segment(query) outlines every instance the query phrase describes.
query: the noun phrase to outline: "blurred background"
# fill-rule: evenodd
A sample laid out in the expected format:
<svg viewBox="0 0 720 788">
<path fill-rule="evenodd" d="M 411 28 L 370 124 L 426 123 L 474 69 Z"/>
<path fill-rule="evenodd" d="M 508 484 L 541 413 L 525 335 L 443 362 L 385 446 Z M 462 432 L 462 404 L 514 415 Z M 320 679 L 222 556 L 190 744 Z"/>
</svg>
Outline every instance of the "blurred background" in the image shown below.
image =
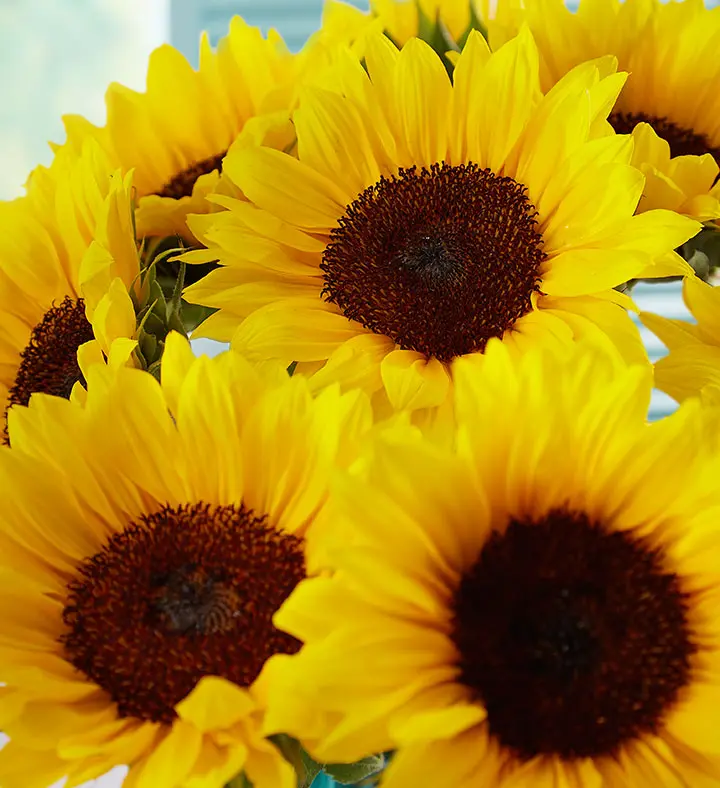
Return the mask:
<svg viewBox="0 0 720 788">
<path fill-rule="evenodd" d="M 80 113 L 99 125 L 105 121 L 104 92 L 110 81 L 117 81 L 139 90 L 144 90 L 146 62 L 151 49 L 167 41 L 178 47 L 195 66 L 199 33 L 205 28 L 214 42 L 224 33 L 231 15 L 239 14 L 265 31 L 271 26 L 279 30 L 292 50 L 297 50 L 319 25 L 323 0 L 0 0 L 0 200 L 18 196 L 32 167 L 50 162 L 49 140 L 61 142 L 64 137 L 60 117 L 67 113 Z M 633 293 L 642 309 L 677 317 L 686 316 L 678 284 L 640 285 Z M 658 393 L 652 408 L 655 415 L 667 412 L 672 402 Z M 656 358 L 665 348 L 648 333 L 644 333 L 652 358 Z M 205 352 L 217 352 L 210 343 L 201 342 L 197 348 Z M 369 0 L 346 0 L 366 10 Z"/>
<path fill-rule="evenodd" d="M 147 58 L 152 49 L 165 42 L 173 43 L 196 66 L 199 32 L 206 29 L 214 43 L 226 30 L 229 18 L 238 13 L 265 31 L 272 26 L 279 30 L 292 50 L 297 50 L 320 23 L 323 0 L 0 0 L 0 199 L 10 199 L 20 194 L 28 173 L 37 164 L 47 164 L 51 158 L 47 141 L 61 142 L 64 136 L 60 116 L 76 112 L 101 125 L 105 121 L 104 94 L 110 81 L 117 81 L 137 90 L 144 89 Z M 367 9 L 368 0 L 349 0 L 350 4 Z"/>
</svg>

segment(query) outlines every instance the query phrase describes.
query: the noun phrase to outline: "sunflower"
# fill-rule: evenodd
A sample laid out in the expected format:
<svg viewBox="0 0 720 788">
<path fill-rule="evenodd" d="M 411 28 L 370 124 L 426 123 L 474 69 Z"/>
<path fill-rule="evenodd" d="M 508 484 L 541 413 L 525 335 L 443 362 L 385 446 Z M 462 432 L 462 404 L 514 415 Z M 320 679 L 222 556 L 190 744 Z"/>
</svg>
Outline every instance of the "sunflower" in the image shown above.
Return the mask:
<svg viewBox="0 0 720 788">
<path fill-rule="evenodd" d="M 371 0 L 369 12 L 365 13 L 341 0 L 326 0 L 324 7 L 321 34 L 334 39 L 355 40 L 362 37 L 365 32 L 379 27 L 399 45 L 404 45 L 410 38 L 431 35 L 439 26 L 442 30 L 442 36 L 446 42 L 445 49 L 450 49 L 453 42 L 460 42 L 471 27 L 480 28 L 483 19 L 488 19 L 490 3 L 484 0 Z"/>
<path fill-rule="evenodd" d="M 683 299 L 688 309 L 698 322 L 694 325 L 683 320 L 670 319 L 650 313 L 641 313 L 640 318 L 644 325 L 656 334 L 670 351 L 669 355 L 662 358 L 655 365 L 656 386 L 679 402 L 700 392 L 707 385 L 720 385 L 720 290 L 694 276 L 687 276 L 683 284 Z"/>
<path fill-rule="evenodd" d="M 88 366 L 97 361 L 116 365 L 134 362 L 132 354 L 136 344 L 136 322 L 134 300 L 139 304 L 146 294 L 139 279 L 140 263 L 133 230 L 131 177 L 113 174 L 100 148 L 89 139 L 78 156 L 67 149 L 58 156 L 50 169 L 38 168 L 30 179 L 27 196 L 0 205 L 0 376 L 0 399 L 4 439 L 7 408 L 15 404 L 26 405 L 33 391 L 65 397 L 78 392 Z M 83 346 L 79 363 L 78 350 Z"/>
<path fill-rule="evenodd" d="M 329 505 L 344 541 L 331 554 L 336 573 L 302 582 L 275 617 L 276 626 L 306 643 L 296 661 L 275 661 L 271 697 L 294 697 L 296 702 L 274 704 L 265 731 L 280 729 L 300 735 L 317 759 L 351 762 L 369 753 L 398 748 L 382 783 L 385 788 L 559 786 L 578 788 L 662 788 L 720 785 L 718 678 L 720 674 L 720 633 L 718 626 L 720 540 L 717 441 L 703 432 L 704 413 L 692 403 L 662 422 L 647 425 L 646 416 L 652 386 L 651 371 L 576 345 L 559 352 L 533 350 L 518 360 L 496 339 L 483 357 L 457 362 L 455 451 L 412 440 L 380 441 L 366 479 L 346 475 L 334 486 Z M 292 693 L 304 692 L 303 705 Z"/>
<path fill-rule="evenodd" d="M 618 133 L 633 133 L 638 142 L 633 163 L 641 166 L 648 178 L 640 208 L 657 206 L 681 211 L 702 220 L 720 218 L 720 186 L 716 184 L 720 159 L 720 69 L 716 53 L 720 37 L 720 9 L 707 10 L 701 0 L 665 1 L 657 0 L 604 0 L 600 2 L 581 0 L 577 12 L 569 11 L 562 0 L 526 0 L 524 19 L 535 36 L 540 51 L 543 88 L 548 89 L 576 65 L 592 58 L 611 54 L 618 58 L 620 67 L 631 73 L 608 120 Z M 637 125 L 647 123 L 666 144 L 660 144 L 649 131 Z"/>
<path fill-rule="evenodd" d="M 213 50 L 205 33 L 200 44 L 199 69 L 193 69 L 181 53 L 169 45 L 160 46 L 150 55 L 146 92 L 140 93 L 119 84 L 112 84 L 106 94 L 107 124 L 99 129 L 77 115 L 65 117 L 68 146 L 76 147 L 90 135 L 101 143 L 113 166 L 126 171 L 133 168 L 138 200 L 136 221 L 139 236 L 170 236 L 176 234 L 190 238 L 185 220 L 188 213 L 207 212 L 212 207 L 204 197 L 218 187 L 222 161 L 228 149 L 249 121 L 264 113 L 272 114 L 288 108 L 300 71 L 311 68 L 317 47 L 298 56 L 290 54 L 278 33 L 272 30 L 265 39 L 258 30 L 236 17 L 231 21 L 228 33 Z M 292 142 L 292 135 L 271 124 L 257 131 L 264 137 L 272 132 L 273 144 L 283 147 Z"/>
<path fill-rule="evenodd" d="M 27 408 L 15 408 L 8 417 L 12 448 L 0 448 L 0 484 L 5 502 L 0 517 L 2 624 L 0 636 L 0 721 L 11 743 L 0 751 L 0 783 L 7 788 L 45 788 L 65 775 L 72 787 L 125 763 L 130 769 L 125 785 L 137 788 L 220 788 L 244 769 L 255 788 L 291 788 L 295 773 L 261 732 L 262 700 L 253 693 L 253 683 L 272 654 L 297 652 L 299 642 L 273 628 L 270 618 L 305 572 L 303 537 L 323 501 L 331 468 L 347 458 L 369 420 L 369 404 L 360 393 L 340 395 L 336 387 L 312 398 L 302 377 L 290 379 L 283 368 L 255 369 L 231 351 L 215 359 L 194 358 L 188 341 L 172 332 L 163 361 L 162 384 L 144 370 L 91 368 L 85 405 L 36 394 Z"/>
<path fill-rule="evenodd" d="M 261 146 L 233 151 L 225 161 L 225 173 L 250 201 L 217 198 L 228 210 L 190 219 L 190 226 L 207 247 L 183 258 L 192 263 L 219 260 L 221 267 L 185 291 L 186 300 L 219 309 L 195 334 L 233 343 L 252 358 L 275 358 L 319 371 L 324 384 L 334 379 L 385 395 L 394 408 L 429 408 L 445 401 L 456 358 L 482 352 L 489 338 L 499 337 L 519 351 L 538 342 L 593 336 L 601 343 L 611 337 L 636 361 L 646 359 L 638 334 L 624 308 L 633 302 L 613 289 L 632 277 L 659 276 L 691 270 L 671 251 L 698 231 L 699 223 L 664 210 L 633 215 L 644 184 L 643 174 L 629 165 L 633 144 L 628 136 L 595 136 L 625 78 L 613 73 L 608 59 L 578 68 L 543 98 L 538 85 L 537 50 L 527 30 L 491 55 L 481 34 L 473 31 L 458 61 L 452 86 L 439 57 L 423 42 L 414 38 L 400 51 L 382 35 L 367 39 L 367 74 L 350 52 L 333 71 L 339 90 L 307 88 L 293 117 L 298 139 L 298 158 Z"/>
</svg>

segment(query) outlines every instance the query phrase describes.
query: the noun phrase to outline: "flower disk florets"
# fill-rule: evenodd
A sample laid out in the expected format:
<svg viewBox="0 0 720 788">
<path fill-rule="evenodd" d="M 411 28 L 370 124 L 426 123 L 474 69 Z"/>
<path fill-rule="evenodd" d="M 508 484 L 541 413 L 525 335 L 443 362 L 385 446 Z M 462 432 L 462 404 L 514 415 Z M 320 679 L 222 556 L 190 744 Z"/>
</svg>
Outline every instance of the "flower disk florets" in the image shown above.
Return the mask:
<svg viewBox="0 0 720 788">
<path fill-rule="evenodd" d="M 608 531 L 581 513 L 556 509 L 539 522 L 510 521 L 506 532 L 494 534 L 457 590 L 453 637 L 461 655 L 462 681 L 477 694 L 487 709 L 490 734 L 522 760 L 554 755 L 566 759 L 617 755 L 622 745 L 659 730 L 667 713 L 690 680 L 691 657 L 696 652 L 687 618 L 689 602 L 676 575 L 664 569 L 662 552 L 629 533 Z"/>
<path fill-rule="evenodd" d="M 33 330 L 28 344 L 20 355 L 21 360 L 14 383 L 8 393 L 8 408 L 15 404 L 26 406 L 32 394 L 37 392 L 69 398 L 75 382 L 85 382 L 77 360 L 78 347 L 94 338 L 92 327 L 85 315 L 85 304 L 83 299 L 74 300 L 67 295 L 60 304 L 52 306 L 45 314 L 42 320 Z M 7 424 L 4 428 L 4 439 L 7 443 Z"/>
<path fill-rule="evenodd" d="M 320 266 L 324 275 L 324 297 L 366 328 L 388 336 L 400 346 L 447 362 L 460 355 L 483 350 L 490 338 L 500 337 L 521 317 L 531 310 L 533 293 L 539 292 L 540 267 L 544 259 L 543 240 L 536 227 L 536 212 L 523 186 L 509 177 L 501 177 L 472 163 L 453 166 L 439 162 L 429 169 L 405 168 L 367 188 L 348 208 L 331 235 Z"/>
<path fill-rule="evenodd" d="M 174 706 L 191 692 L 203 675 L 221 676 L 245 688 L 252 684 L 268 658 L 277 653 L 294 653 L 300 645 L 296 639 L 275 629 L 271 618 L 305 573 L 301 540 L 277 530 L 245 507 L 197 505 L 163 509 L 141 519 L 110 539 L 102 550 L 81 565 L 69 585 L 64 615 L 66 630 L 61 639 L 68 661 L 103 688 L 117 704 L 119 715 L 170 723 L 175 717 Z"/>
<path fill-rule="evenodd" d="M 201 176 L 220 169 L 226 152 L 222 152 L 196 162 L 187 168 L 174 175 L 157 194 L 158 196 L 178 200 L 192 195 L 195 183 Z"/>
<path fill-rule="evenodd" d="M 709 153 L 720 165 L 720 148 L 712 146 L 706 137 L 690 129 L 685 129 L 664 117 L 657 118 L 640 113 L 614 112 L 610 115 L 609 121 L 617 134 L 630 134 L 638 123 L 647 122 L 658 135 L 668 143 L 672 157 L 683 156 L 700 156 Z"/>
</svg>

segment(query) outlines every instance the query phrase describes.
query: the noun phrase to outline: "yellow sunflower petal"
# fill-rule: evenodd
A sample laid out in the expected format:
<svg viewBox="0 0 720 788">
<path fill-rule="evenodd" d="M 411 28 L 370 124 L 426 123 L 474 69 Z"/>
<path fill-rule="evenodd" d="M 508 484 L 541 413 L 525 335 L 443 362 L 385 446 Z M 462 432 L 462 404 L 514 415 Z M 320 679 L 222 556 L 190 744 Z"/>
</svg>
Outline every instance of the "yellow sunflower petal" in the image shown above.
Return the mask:
<svg viewBox="0 0 720 788">
<path fill-rule="evenodd" d="M 420 166 L 428 167 L 446 157 L 448 147 L 447 124 L 450 116 L 452 93 L 447 72 L 430 47 L 419 39 L 413 39 L 401 50 L 397 63 L 394 86 L 401 128 L 411 159 Z"/>
<path fill-rule="evenodd" d="M 202 679 L 195 688 L 176 708 L 179 717 L 203 733 L 220 728 L 229 727 L 239 720 L 249 715 L 254 708 L 251 698 L 245 691 L 230 682 L 218 677 L 209 676 Z"/>
<path fill-rule="evenodd" d="M 682 401 L 687 398 L 696 395 L 704 386 L 720 384 L 720 348 L 714 346 L 693 344 L 675 349 L 670 355 L 659 360 L 655 366 L 656 381 L 659 388 L 678 401 Z"/>
<path fill-rule="evenodd" d="M 202 747 L 202 734 L 196 727 L 180 720 L 173 724 L 172 729 L 147 759 L 137 779 L 137 788 L 148 788 L 159 785 L 170 785 L 182 783 L 190 773 L 198 758 Z"/>
<path fill-rule="evenodd" d="M 236 150 L 225 162 L 224 171 L 255 204 L 284 220 L 288 220 L 305 229 L 332 229 L 342 212 L 346 197 L 338 186 L 326 176 L 321 175 L 302 162 L 274 150 L 265 148 Z"/>
<path fill-rule="evenodd" d="M 407 350 L 394 350 L 383 359 L 380 369 L 384 385 L 391 403 L 396 409 L 432 407 L 441 404 L 449 392 L 449 376 L 445 366 L 435 359 L 427 359 L 421 354 Z"/>
<path fill-rule="evenodd" d="M 361 333 L 363 328 L 342 315 L 325 310 L 314 300 L 297 298 L 273 303 L 249 316 L 239 327 L 232 340 L 232 347 L 256 359 L 272 357 L 281 359 L 289 364 L 293 361 L 311 361 L 325 359 L 344 342 Z"/>
</svg>

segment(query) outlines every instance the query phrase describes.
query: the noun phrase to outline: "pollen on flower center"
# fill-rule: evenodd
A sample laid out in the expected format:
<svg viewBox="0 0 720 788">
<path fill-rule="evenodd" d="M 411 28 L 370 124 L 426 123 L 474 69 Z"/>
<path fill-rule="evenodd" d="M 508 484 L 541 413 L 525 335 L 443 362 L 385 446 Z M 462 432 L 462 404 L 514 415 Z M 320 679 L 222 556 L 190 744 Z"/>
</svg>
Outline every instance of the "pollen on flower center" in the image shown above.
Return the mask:
<svg viewBox="0 0 720 788">
<path fill-rule="evenodd" d="M 173 176 L 171 180 L 167 182 L 157 194 L 158 196 L 175 199 L 179 199 L 192 195 L 194 185 L 200 176 L 221 169 L 222 162 L 226 154 L 225 152 L 205 158 L 194 163 L 184 170 Z"/>
<path fill-rule="evenodd" d="M 320 266 L 324 275 L 324 297 L 369 330 L 389 336 L 402 348 L 411 349 L 447 362 L 456 356 L 483 350 L 490 338 L 501 337 L 518 319 L 531 310 L 531 294 L 539 291 L 540 267 L 545 258 L 542 237 L 536 229 L 536 211 L 526 195 L 525 187 L 508 177 L 501 177 L 472 163 L 454 166 L 443 163 L 419 170 L 412 166 L 369 187 L 349 206 L 332 233 Z"/>
<path fill-rule="evenodd" d="M 29 343 L 20 355 L 21 361 L 13 384 L 8 393 L 7 408 L 17 404 L 26 406 L 34 392 L 69 398 L 75 382 L 85 382 L 77 360 L 77 350 L 83 344 L 93 339 L 92 327 L 85 316 L 84 299 L 75 300 L 67 296 L 60 304 L 49 309 L 41 321 L 32 331 Z M 4 422 L 4 443 L 8 442 L 6 416 Z"/>
<path fill-rule="evenodd" d="M 690 129 L 682 128 L 664 117 L 656 117 L 648 116 L 642 113 L 626 113 L 618 112 L 610 115 L 609 121 L 617 134 L 630 134 L 638 123 L 645 122 L 651 126 L 658 136 L 666 140 L 670 147 L 671 156 L 696 155 L 711 154 L 720 166 L 720 148 L 712 146 L 704 135 L 697 133 Z"/>
<path fill-rule="evenodd" d="M 492 536 L 456 592 L 453 638 L 460 652 L 461 681 L 475 692 L 487 710 L 490 734 L 522 760 L 554 755 L 567 760 L 617 754 L 622 745 L 641 736 L 657 732 L 666 714 L 690 679 L 690 660 L 696 651 L 687 618 L 688 600 L 676 575 L 664 569 L 661 551 L 624 532 L 610 532 L 580 513 L 556 509 L 539 522 L 512 521 L 504 533 Z"/>
<path fill-rule="evenodd" d="M 275 629 L 271 618 L 305 574 L 302 541 L 279 531 L 245 507 L 199 504 L 168 508 L 141 518 L 108 541 L 101 551 L 84 562 L 69 585 L 63 619 L 66 629 L 61 638 L 67 660 L 110 694 L 121 716 L 168 723 L 175 718 L 174 706 L 188 695 L 203 676 L 216 674 L 246 688 L 255 680 L 267 659 L 277 653 L 294 653 L 301 645 L 294 638 Z"/>
</svg>

